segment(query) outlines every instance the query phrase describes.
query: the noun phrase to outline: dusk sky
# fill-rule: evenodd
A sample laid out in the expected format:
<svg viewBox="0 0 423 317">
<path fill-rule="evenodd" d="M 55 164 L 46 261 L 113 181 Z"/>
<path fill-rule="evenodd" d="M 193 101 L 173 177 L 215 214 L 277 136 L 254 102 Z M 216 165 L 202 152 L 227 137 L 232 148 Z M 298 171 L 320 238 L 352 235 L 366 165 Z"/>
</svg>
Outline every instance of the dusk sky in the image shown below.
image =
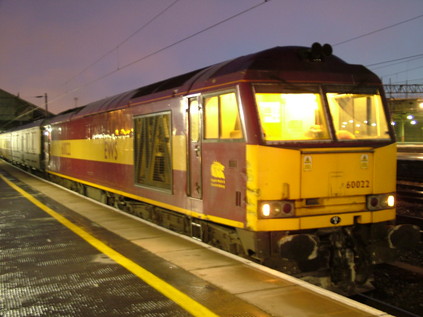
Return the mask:
<svg viewBox="0 0 423 317">
<path fill-rule="evenodd" d="M 328 43 L 333 46 L 334 54 L 348 62 L 367 66 L 387 83 L 402 84 L 406 83 L 423 84 L 423 0 L 179 0 L 0 0 L 0 88 L 40 106 L 44 106 L 44 101 L 34 97 L 48 93 L 49 110 L 56 113 L 122 92 L 236 57 L 274 47 L 296 45 L 309 46 L 314 42 Z"/>
</svg>

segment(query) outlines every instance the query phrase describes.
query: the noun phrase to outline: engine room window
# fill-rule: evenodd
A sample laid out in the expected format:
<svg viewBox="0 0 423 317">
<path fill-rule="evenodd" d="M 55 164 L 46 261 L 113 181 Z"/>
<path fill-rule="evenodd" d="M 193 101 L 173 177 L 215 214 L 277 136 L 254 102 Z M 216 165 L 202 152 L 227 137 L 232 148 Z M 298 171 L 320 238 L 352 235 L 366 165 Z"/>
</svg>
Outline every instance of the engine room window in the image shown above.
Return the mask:
<svg viewBox="0 0 423 317">
<path fill-rule="evenodd" d="M 316 93 L 277 93 L 255 93 L 260 120 L 265 140 L 270 141 L 316 140 L 329 139 L 329 135 L 321 101 L 320 94 Z"/>
<path fill-rule="evenodd" d="M 332 93 L 327 93 L 327 97 L 334 124 L 336 135 L 339 140 L 362 139 L 389 139 L 388 127 L 384 112 L 380 95 L 376 94 L 344 93 L 334 92 Z"/>
<path fill-rule="evenodd" d="M 240 139 L 243 137 L 240 120 L 237 101 L 235 93 L 228 93 L 220 95 L 205 98 L 204 106 L 205 126 L 205 139 Z"/>
<path fill-rule="evenodd" d="M 134 119 L 134 130 L 135 134 L 134 141 L 135 180 L 137 184 L 156 187 L 164 189 L 171 189 L 172 162 L 171 159 L 171 118 L 170 113 L 161 113 L 159 114 L 138 117 Z"/>
</svg>

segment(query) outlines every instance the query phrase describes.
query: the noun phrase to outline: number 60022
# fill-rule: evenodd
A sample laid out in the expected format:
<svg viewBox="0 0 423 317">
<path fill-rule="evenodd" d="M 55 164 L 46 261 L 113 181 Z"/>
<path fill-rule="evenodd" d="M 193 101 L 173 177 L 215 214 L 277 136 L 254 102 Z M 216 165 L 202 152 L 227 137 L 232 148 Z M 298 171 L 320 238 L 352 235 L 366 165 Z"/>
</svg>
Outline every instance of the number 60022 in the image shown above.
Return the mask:
<svg viewBox="0 0 423 317">
<path fill-rule="evenodd" d="M 346 184 L 346 188 L 350 189 L 351 188 L 369 188 L 370 186 L 370 181 L 368 180 L 358 180 L 354 181 L 348 181 Z"/>
</svg>

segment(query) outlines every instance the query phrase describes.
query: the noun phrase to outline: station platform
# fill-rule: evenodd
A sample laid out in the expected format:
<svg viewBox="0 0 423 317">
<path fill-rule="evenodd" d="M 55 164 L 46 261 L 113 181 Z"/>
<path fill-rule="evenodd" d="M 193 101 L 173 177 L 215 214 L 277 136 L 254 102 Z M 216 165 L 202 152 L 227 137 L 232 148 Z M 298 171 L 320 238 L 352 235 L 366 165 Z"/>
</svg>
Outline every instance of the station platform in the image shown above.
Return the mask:
<svg viewBox="0 0 423 317">
<path fill-rule="evenodd" d="M 244 259 L 239 258 L 118 211 L 36 178 L 0 161 L 0 316 L 216 316 L 343 316 L 390 316 L 383 312 Z"/>
</svg>

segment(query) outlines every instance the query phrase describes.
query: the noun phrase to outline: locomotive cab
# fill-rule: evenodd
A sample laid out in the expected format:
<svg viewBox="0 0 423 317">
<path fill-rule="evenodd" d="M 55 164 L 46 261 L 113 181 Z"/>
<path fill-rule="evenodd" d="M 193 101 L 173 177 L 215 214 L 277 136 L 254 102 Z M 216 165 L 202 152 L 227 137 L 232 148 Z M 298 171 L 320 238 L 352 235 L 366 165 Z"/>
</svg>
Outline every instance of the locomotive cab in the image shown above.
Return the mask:
<svg viewBox="0 0 423 317">
<path fill-rule="evenodd" d="M 395 225 L 396 155 L 396 144 L 381 83 L 378 77 L 363 66 L 348 64 L 333 55 L 329 46 L 316 44 L 310 49 L 299 47 L 278 47 L 213 66 L 197 77 L 198 84 L 191 85 L 192 91 L 203 91 L 194 98 L 185 97 L 193 102 L 194 108 L 188 107 L 189 119 L 188 145 L 187 184 L 192 210 L 202 212 L 201 216 L 223 224 L 221 229 L 205 225 L 203 240 L 226 250 L 251 257 L 267 265 L 298 276 L 307 276 L 310 281 L 329 287 L 348 289 L 367 282 L 373 264 L 388 262 L 414 229 Z M 236 235 L 229 234 L 228 228 L 235 229 Z M 239 237 L 240 243 L 235 241 L 232 236 Z"/>
<path fill-rule="evenodd" d="M 283 258 L 284 262 L 276 260 L 273 265 L 282 266 L 282 270 L 293 274 L 325 268 L 329 270 L 332 282 L 341 282 L 347 285 L 364 283 L 368 277 L 370 265 L 391 260 L 392 248 L 398 247 L 391 239 L 393 232 L 401 232 L 400 227 L 385 224 L 395 221 L 396 146 L 383 98 L 377 86 L 323 84 L 319 85 L 285 84 L 253 84 L 253 91 L 258 123 L 262 134 L 257 144 L 246 144 L 247 174 L 247 227 L 256 232 L 255 241 L 255 250 L 249 250 L 250 254 L 266 258 Z M 256 242 L 267 240 L 269 247 L 264 243 Z"/>
<path fill-rule="evenodd" d="M 276 152 L 270 156 L 277 157 L 279 163 L 272 164 L 274 171 L 287 169 L 271 176 L 280 179 L 268 179 L 266 183 L 261 185 L 262 196 L 258 205 L 260 219 L 281 218 L 296 216 L 311 216 L 336 212 L 375 211 L 379 209 L 392 209 L 389 216 L 382 216 L 381 220 L 391 220 L 395 204 L 395 185 L 392 181 L 380 183 L 379 179 L 383 176 L 388 180 L 395 179 L 396 164 L 395 156 L 388 152 L 383 159 L 378 152 L 395 151 L 395 145 L 383 106 L 382 100 L 376 88 L 357 89 L 353 91 L 354 87 L 298 87 L 298 92 L 278 86 L 265 86 L 255 85 L 255 95 L 262 135 L 262 146 L 267 150 Z M 293 201 L 277 204 L 278 196 L 284 200 Z M 351 200 L 342 200 L 346 197 L 356 197 Z M 290 153 L 285 157 L 283 152 Z M 260 176 L 266 175 L 265 170 Z"/>
</svg>

